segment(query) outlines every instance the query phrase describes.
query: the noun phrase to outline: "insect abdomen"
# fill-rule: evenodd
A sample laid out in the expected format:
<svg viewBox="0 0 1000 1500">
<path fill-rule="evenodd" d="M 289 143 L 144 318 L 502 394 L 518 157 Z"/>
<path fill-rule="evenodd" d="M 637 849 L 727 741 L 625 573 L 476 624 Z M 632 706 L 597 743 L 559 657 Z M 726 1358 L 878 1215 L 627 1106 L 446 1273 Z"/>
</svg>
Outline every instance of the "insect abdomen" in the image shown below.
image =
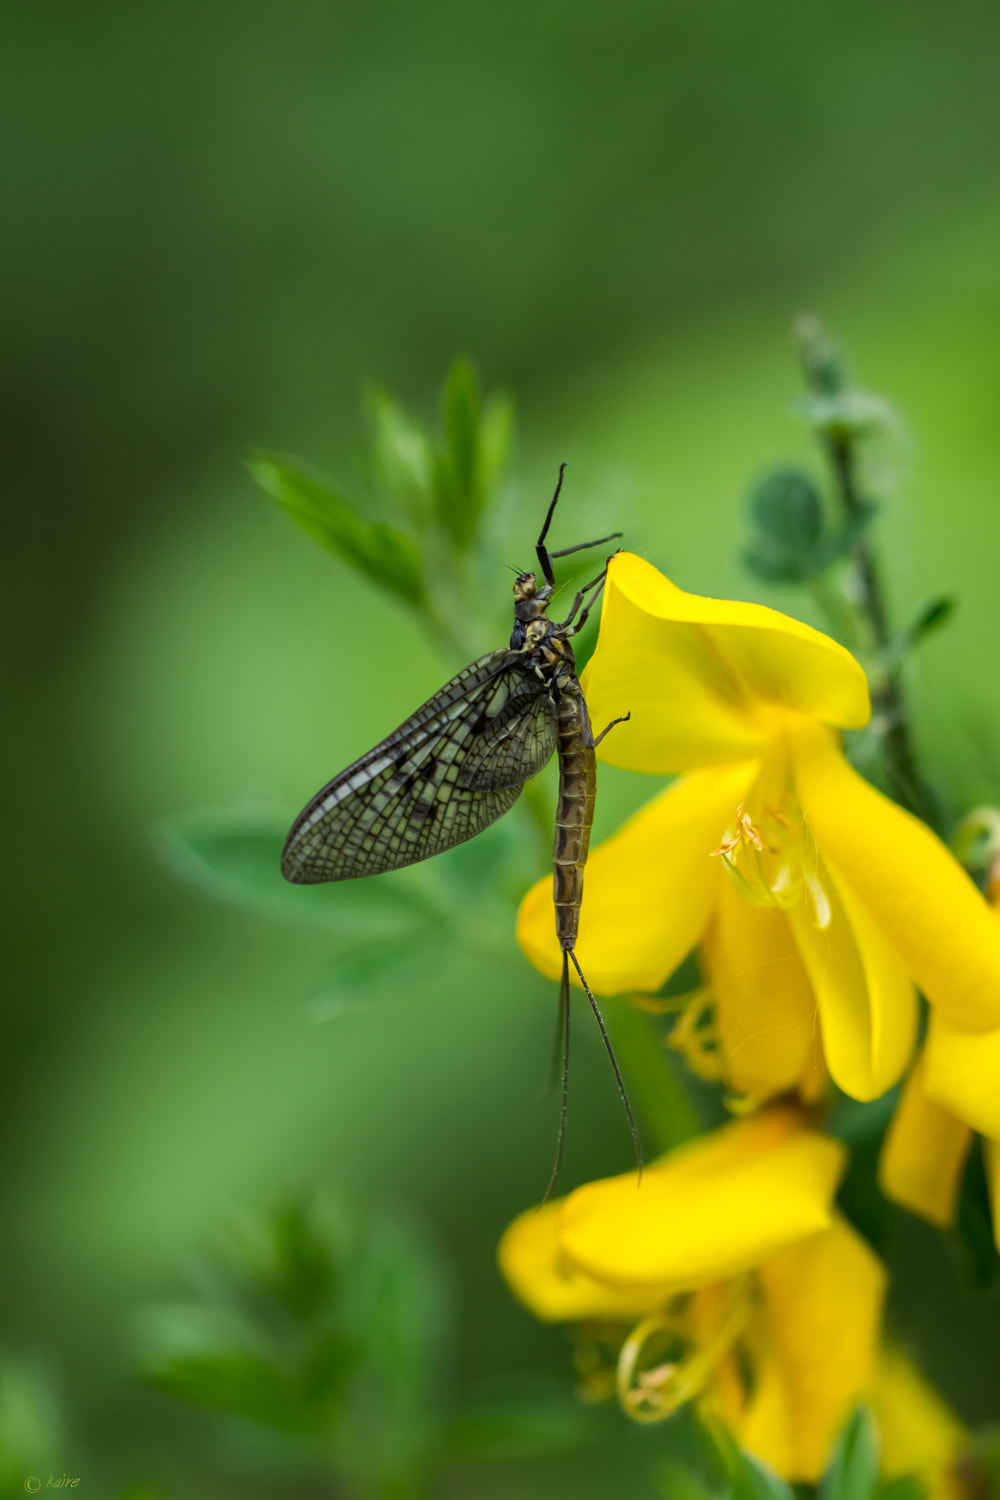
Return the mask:
<svg viewBox="0 0 1000 1500">
<path fill-rule="evenodd" d="M 596 764 L 585 706 L 576 681 L 562 684 L 557 704 L 558 735 L 557 740 L 560 779 L 555 831 L 553 884 L 557 934 L 561 949 L 566 951 L 575 947 L 583 888 L 583 881 L 596 795 Z"/>
</svg>

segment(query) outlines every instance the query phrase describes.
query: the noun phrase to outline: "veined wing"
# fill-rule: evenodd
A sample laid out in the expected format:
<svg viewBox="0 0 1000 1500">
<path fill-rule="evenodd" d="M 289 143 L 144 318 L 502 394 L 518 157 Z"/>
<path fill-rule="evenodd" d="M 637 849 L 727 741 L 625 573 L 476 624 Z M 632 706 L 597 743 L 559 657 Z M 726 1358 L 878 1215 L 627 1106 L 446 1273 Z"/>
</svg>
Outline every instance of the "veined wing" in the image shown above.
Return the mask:
<svg viewBox="0 0 1000 1500">
<path fill-rule="evenodd" d="M 393 733 L 332 780 L 309 803 L 291 828 L 281 862 L 285 878 L 297 883 L 315 883 L 361 877 L 400 868 L 440 853 L 478 834 L 513 806 L 523 784 L 548 762 L 556 745 L 556 713 L 547 688 L 534 674 L 524 670 L 518 653 L 503 649 L 478 659 L 448 682 Z"/>
</svg>

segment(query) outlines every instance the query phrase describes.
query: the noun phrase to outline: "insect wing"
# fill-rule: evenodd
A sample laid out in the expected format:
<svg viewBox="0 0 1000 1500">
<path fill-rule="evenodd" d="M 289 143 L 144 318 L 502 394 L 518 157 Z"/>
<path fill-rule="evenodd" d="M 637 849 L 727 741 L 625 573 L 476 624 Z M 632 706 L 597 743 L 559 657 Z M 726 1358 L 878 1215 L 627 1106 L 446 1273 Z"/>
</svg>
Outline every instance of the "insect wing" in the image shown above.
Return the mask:
<svg viewBox="0 0 1000 1500">
<path fill-rule="evenodd" d="M 387 738 L 328 783 L 299 815 L 287 839 L 281 870 L 289 881 L 306 884 L 362 877 L 400 868 L 440 853 L 478 834 L 512 807 L 523 784 L 549 760 L 557 742 L 555 710 L 545 685 L 521 666 L 518 654 L 503 649 L 478 659 L 453 678 Z"/>
<path fill-rule="evenodd" d="M 556 747 L 557 723 L 554 701 L 536 678 L 519 672 L 508 672 L 501 681 L 508 698 L 502 703 L 498 694 L 491 699 L 489 716 L 468 744 L 457 778 L 459 787 L 470 791 L 491 792 L 520 787 L 547 764 Z"/>
</svg>

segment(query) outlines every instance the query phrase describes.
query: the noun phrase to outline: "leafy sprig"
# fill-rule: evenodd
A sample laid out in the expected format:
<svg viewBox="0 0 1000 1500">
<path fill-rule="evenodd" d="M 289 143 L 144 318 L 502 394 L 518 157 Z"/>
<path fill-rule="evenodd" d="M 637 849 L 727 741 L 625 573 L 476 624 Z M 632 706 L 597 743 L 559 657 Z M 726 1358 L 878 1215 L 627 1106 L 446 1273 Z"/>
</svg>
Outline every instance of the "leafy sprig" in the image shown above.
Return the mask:
<svg viewBox="0 0 1000 1500">
<path fill-rule="evenodd" d="M 448 1377 L 454 1312 L 451 1278 L 425 1237 L 400 1220 L 353 1221 L 327 1199 L 295 1199 L 251 1219 L 198 1269 L 196 1297 L 147 1311 L 142 1354 L 143 1377 L 152 1388 L 205 1412 L 221 1465 L 267 1453 L 285 1473 L 330 1478 L 347 1494 L 368 1500 L 426 1495 L 444 1470 L 471 1462 L 559 1453 L 579 1447 L 597 1435 L 592 1416 L 574 1402 L 569 1391 L 513 1381 L 501 1389 L 463 1400 L 456 1395 Z"/>
<path fill-rule="evenodd" d="M 460 358 L 453 363 L 442 390 L 440 436 L 435 437 L 410 417 L 390 393 L 376 386 L 368 392 L 365 407 L 370 430 L 369 450 L 362 466 L 371 493 L 364 502 L 356 502 L 299 462 L 271 453 L 257 453 L 248 461 L 251 475 L 274 502 L 311 536 L 356 571 L 410 608 L 424 628 L 460 660 L 481 648 L 490 623 L 476 586 L 476 564 L 485 513 L 504 476 L 513 436 L 514 417 L 511 399 L 500 393 L 484 399 L 472 364 Z"/>
<path fill-rule="evenodd" d="M 872 528 L 881 508 L 866 489 L 863 463 L 867 441 L 895 426 L 893 409 L 885 399 L 854 387 L 842 354 L 817 319 L 800 318 L 795 330 L 806 392 L 793 407 L 814 433 L 827 463 L 826 487 L 798 467 L 782 467 L 764 476 L 750 492 L 747 511 L 751 539 L 742 556 L 747 567 L 766 583 L 808 588 L 825 614 L 834 633 L 863 660 L 872 687 L 873 713 L 870 731 L 855 740 L 856 752 L 893 798 L 934 826 L 939 821 L 937 801 L 919 772 L 904 685 L 905 667 L 918 645 L 952 616 L 955 601 L 942 594 L 922 605 L 907 625 L 893 629 Z"/>
</svg>

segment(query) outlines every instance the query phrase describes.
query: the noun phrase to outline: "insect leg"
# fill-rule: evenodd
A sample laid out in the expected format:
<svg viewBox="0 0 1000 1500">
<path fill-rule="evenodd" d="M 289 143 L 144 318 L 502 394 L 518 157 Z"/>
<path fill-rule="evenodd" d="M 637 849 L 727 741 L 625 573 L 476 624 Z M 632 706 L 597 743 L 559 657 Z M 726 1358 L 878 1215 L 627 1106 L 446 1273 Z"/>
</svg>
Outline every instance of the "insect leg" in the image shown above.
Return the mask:
<svg viewBox="0 0 1000 1500">
<path fill-rule="evenodd" d="M 579 619 L 569 634 L 573 635 L 580 632 L 585 624 L 590 612 L 603 590 L 607 570 L 605 567 L 600 576 L 582 589 L 575 601 L 567 621 L 563 624 L 572 624 L 577 608 L 588 590 L 595 587 L 595 592 L 593 596 L 587 603 Z"/>
<path fill-rule="evenodd" d="M 595 999 L 575 955 L 573 948 L 567 950 L 586 994 L 599 1027 L 604 1044 L 609 1057 L 627 1118 L 632 1138 L 640 1180 L 643 1167 L 643 1157 L 640 1137 L 624 1084 L 604 1021 Z"/>
<path fill-rule="evenodd" d="M 599 575 L 584 586 L 576 595 L 567 618 L 561 624 L 562 630 L 571 625 L 587 594 L 591 589 L 596 587 L 600 591 L 604 584 L 607 568 L 606 566 Z M 588 611 L 595 600 L 591 600 L 587 606 Z"/>
<path fill-rule="evenodd" d="M 621 723 L 630 721 L 630 712 L 625 715 L 612 720 L 593 741 L 593 747 L 596 748 L 601 742 L 612 728 Z"/>
<path fill-rule="evenodd" d="M 588 543 L 578 544 L 549 554 L 552 559 L 560 558 L 579 551 L 603 545 L 610 541 L 622 538 L 625 533 L 619 532 Z"/>
<path fill-rule="evenodd" d="M 545 546 L 545 542 L 562 486 L 566 462 L 560 465 L 559 476 L 555 492 L 547 513 L 544 524 L 536 545 L 536 554 L 539 565 L 546 581 L 552 588 L 556 585 L 550 555 Z"/>
<path fill-rule="evenodd" d="M 550 1179 L 539 1207 L 543 1206 L 548 1200 L 556 1183 L 562 1162 L 567 1120 L 570 1037 L 570 1014 L 569 955 L 564 951 L 559 1000 L 559 1024 L 557 1030 L 557 1047 L 560 1037 L 562 1042 L 561 1075 L 561 1095 L 560 1112 L 555 1159 Z M 553 1064 L 558 1059 L 554 1055 Z"/>
</svg>

